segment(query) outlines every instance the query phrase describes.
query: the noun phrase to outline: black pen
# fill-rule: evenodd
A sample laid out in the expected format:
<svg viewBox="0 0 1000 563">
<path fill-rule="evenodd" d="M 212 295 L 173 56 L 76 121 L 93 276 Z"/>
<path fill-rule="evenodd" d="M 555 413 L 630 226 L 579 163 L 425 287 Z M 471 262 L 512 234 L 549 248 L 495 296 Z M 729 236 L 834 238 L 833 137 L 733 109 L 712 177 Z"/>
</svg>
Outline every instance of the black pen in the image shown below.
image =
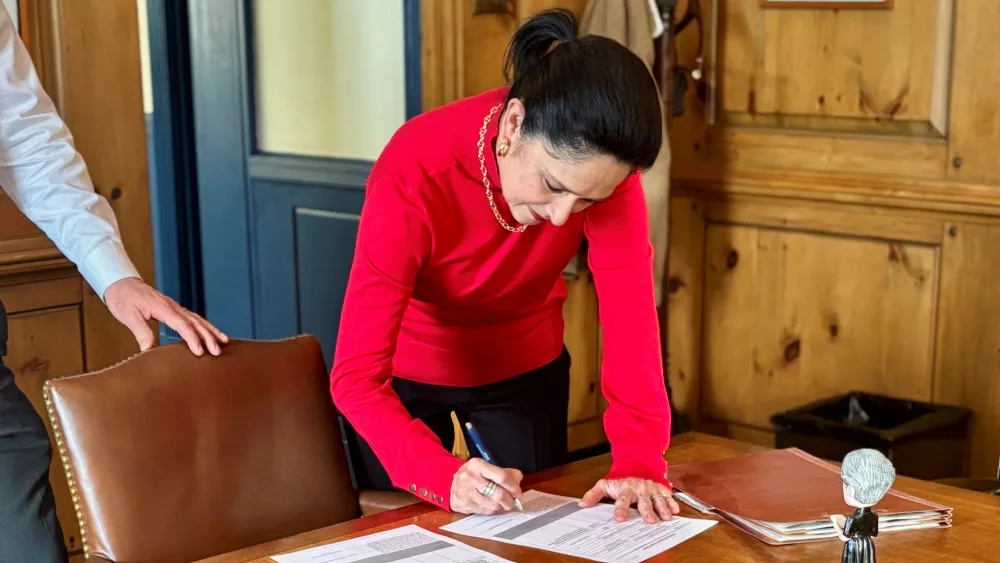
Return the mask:
<svg viewBox="0 0 1000 563">
<path fill-rule="evenodd" d="M 485 461 L 493 465 L 497 466 L 495 461 L 486 448 L 484 443 L 475 428 L 471 422 L 466 422 L 465 426 L 469 434 L 471 439 Z M 524 512 L 523 507 L 519 499 L 514 499 L 517 507 L 519 511 Z"/>
</svg>

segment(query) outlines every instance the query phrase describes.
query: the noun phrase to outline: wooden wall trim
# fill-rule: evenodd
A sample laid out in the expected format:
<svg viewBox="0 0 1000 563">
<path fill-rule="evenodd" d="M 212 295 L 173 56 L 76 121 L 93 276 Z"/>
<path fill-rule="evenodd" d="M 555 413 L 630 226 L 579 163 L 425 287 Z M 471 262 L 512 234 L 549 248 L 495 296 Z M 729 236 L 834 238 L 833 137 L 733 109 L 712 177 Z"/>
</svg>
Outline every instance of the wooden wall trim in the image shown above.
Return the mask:
<svg viewBox="0 0 1000 563">
<path fill-rule="evenodd" d="M 954 42 L 954 0 L 937 0 L 937 25 L 935 33 L 934 63 L 932 81 L 932 88 L 934 95 L 930 116 L 930 122 L 938 132 L 946 136 L 948 132 L 947 124 L 951 67 L 952 46 Z"/>
<path fill-rule="evenodd" d="M 734 195 L 739 194 L 780 197 L 785 199 L 867 204 L 893 208 L 911 209 L 996 217 L 1000 216 L 1000 191 L 996 186 L 933 180 L 924 180 L 890 176 L 861 175 L 830 172 L 819 173 L 806 171 L 747 169 L 737 171 L 721 168 L 698 170 L 697 175 L 675 176 L 672 180 L 672 189 L 678 195 L 690 195 L 696 197 L 714 194 Z"/>
<path fill-rule="evenodd" d="M 706 130 L 705 139 L 708 160 L 698 163 L 699 167 L 762 168 L 805 170 L 820 172 L 848 172 L 856 174 L 887 174 L 928 179 L 944 179 L 946 175 L 946 161 L 948 146 L 941 140 L 897 138 L 881 138 L 875 135 L 849 135 L 841 134 L 827 135 L 809 132 L 743 127 L 719 127 Z"/>
<path fill-rule="evenodd" d="M 55 246 L 46 236 L 39 234 L 40 235 L 0 239 L 0 263 L 5 263 L 13 261 L 9 255 L 35 251 L 48 251 L 55 250 Z"/>
<path fill-rule="evenodd" d="M 73 263 L 57 254 L 58 258 L 54 258 L 10 263 L 0 263 L 0 287 L 5 286 L 61 277 L 74 277 L 79 285 L 79 280 L 76 269 Z"/>
<path fill-rule="evenodd" d="M 43 280 L 34 275 L 29 282 L 8 284 L 0 281 L 0 298 L 10 315 L 39 310 L 78 304 L 82 301 L 82 295 L 81 286 L 76 276 L 53 270 Z"/>
<path fill-rule="evenodd" d="M 43 277 L 55 270 L 69 270 L 71 275 L 75 274 L 75 267 L 69 260 L 65 259 L 49 239 L 43 235 L 0 240 L 0 285 L 6 285 L 33 275 Z"/>
<path fill-rule="evenodd" d="M 954 30 L 954 43 L 952 47 L 953 66 L 950 77 L 948 174 L 951 180 L 1000 184 L 1000 161 L 996 157 L 994 149 L 1000 141 L 1000 128 L 995 126 L 997 119 L 997 93 L 1000 86 L 1000 58 L 984 55 L 992 51 L 992 40 L 1000 34 L 1000 3 L 993 0 L 962 0 L 955 5 Z"/>
<path fill-rule="evenodd" d="M 705 220 L 713 223 L 736 225 L 750 225 L 770 229 L 793 230 L 800 233 L 822 233 L 861 237 L 871 240 L 901 241 L 929 245 L 940 245 L 944 237 L 940 219 L 923 216 L 914 217 L 909 213 L 889 213 L 868 206 L 825 202 L 810 202 L 800 203 L 755 196 L 740 196 L 736 198 L 716 199 L 708 198 L 703 201 Z"/>
<path fill-rule="evenodd" d="M 34 249 L 8 253 L 0 254 L 0 267 L 20 265 L 27 269 L 31 269 L 33 264 L 53 260 L 57 260 L 63 258 L 60 252 L 54 248 L 48 248 L 44 249 Z"/>
</svg>

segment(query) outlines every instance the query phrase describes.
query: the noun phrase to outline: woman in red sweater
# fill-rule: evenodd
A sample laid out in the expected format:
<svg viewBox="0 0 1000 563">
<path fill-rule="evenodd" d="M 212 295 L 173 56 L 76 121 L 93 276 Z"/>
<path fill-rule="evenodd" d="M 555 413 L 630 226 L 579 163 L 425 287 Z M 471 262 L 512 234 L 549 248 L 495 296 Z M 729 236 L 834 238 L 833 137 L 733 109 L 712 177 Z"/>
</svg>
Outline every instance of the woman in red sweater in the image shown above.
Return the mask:
<svg viewBox="0 0 1000 563">
<path fill-rule="evenodd" d="M 450 511 L 491 514 L 513 508 L 522 476 L 565 461 L 570 359 L 564 347 L 562 308 L 566 293 L 562 271 L 587 238 L 589 267 L 595 281 L 604 336 L 602 391 L 609 405 L 603 421 L 613 460 L 610 472 L 583 497 L 582 506 L 594 505 L 605 497 L 616 499 L 616 516 L 622 520 L 633 503 L 648 523 L 669 518 L 679 510 L 671 495 L 663 456 L 670 436 L 670 414 L 664 381 L 654 296 L 647 213 L 639 173 L 653 164 L 662 145 L 661 110 L 655 83 L 641 60 L 620 44 L 600 36 L 577 37 L 577 22 L 569 11 L 547 11 L 526 22 L 513 36 L 503 68 L 511 87 L 464 99 L 409 120 L 392 138 L 374 166 L 368 182 L 331 376 L 332 398 L 358 437 L 364 472 L 359 484 L 380 489 L 400 488 Z M 476 457 L 464 463 L 443 446 L 454 441 L 450 412 L 474 424 L 500 468 Z"/>
</svg>

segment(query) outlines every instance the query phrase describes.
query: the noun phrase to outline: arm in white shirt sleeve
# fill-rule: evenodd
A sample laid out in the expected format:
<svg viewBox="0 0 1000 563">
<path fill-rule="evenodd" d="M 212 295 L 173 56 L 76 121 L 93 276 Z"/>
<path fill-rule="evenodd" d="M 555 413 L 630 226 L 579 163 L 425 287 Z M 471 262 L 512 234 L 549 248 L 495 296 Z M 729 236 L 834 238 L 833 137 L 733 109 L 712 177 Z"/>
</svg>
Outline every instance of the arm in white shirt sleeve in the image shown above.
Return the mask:
<svg viewBox="0 0 1000 563">
<path fill-rule="evenodd" d="M 70 132 L 58 114 L 52 101 L 42 88 L 33 65 L 6 9 L 0 4 L 0 185 L 22 212 L 46 234 L 66 257 L 76 264 L 86 281 L 102 299 L 108 286 L 125 277 L 140 277 L 124 250 L 116 220 L 108 202 L 95 192 L 83 159 L 76 150 Z"/>
</svg>

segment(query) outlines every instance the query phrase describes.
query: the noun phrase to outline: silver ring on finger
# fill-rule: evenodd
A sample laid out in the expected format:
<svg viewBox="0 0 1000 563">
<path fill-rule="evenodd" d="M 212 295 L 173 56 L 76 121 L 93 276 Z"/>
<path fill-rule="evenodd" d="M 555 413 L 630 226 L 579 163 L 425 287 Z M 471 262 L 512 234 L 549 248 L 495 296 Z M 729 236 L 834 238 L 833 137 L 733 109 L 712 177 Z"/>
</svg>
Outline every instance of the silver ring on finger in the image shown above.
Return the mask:
<svg viewBox="0 0 1000 563">
<path fill-rule="evenodd" d="M 497 485 L 494 481 L 488 481 L 487 485 L 484 488 L 480 493 L 484 496 L 488 498 L 492 496 L 493 492 L 495 492 Z"/>
<path fill-rule="evenodd" d="M 654 501 L 658 499 L 665 499 L 671 496 L 671 494 L 669 493 L 659 493 L 651 496 L 651 500 Z"/>
</svg>

